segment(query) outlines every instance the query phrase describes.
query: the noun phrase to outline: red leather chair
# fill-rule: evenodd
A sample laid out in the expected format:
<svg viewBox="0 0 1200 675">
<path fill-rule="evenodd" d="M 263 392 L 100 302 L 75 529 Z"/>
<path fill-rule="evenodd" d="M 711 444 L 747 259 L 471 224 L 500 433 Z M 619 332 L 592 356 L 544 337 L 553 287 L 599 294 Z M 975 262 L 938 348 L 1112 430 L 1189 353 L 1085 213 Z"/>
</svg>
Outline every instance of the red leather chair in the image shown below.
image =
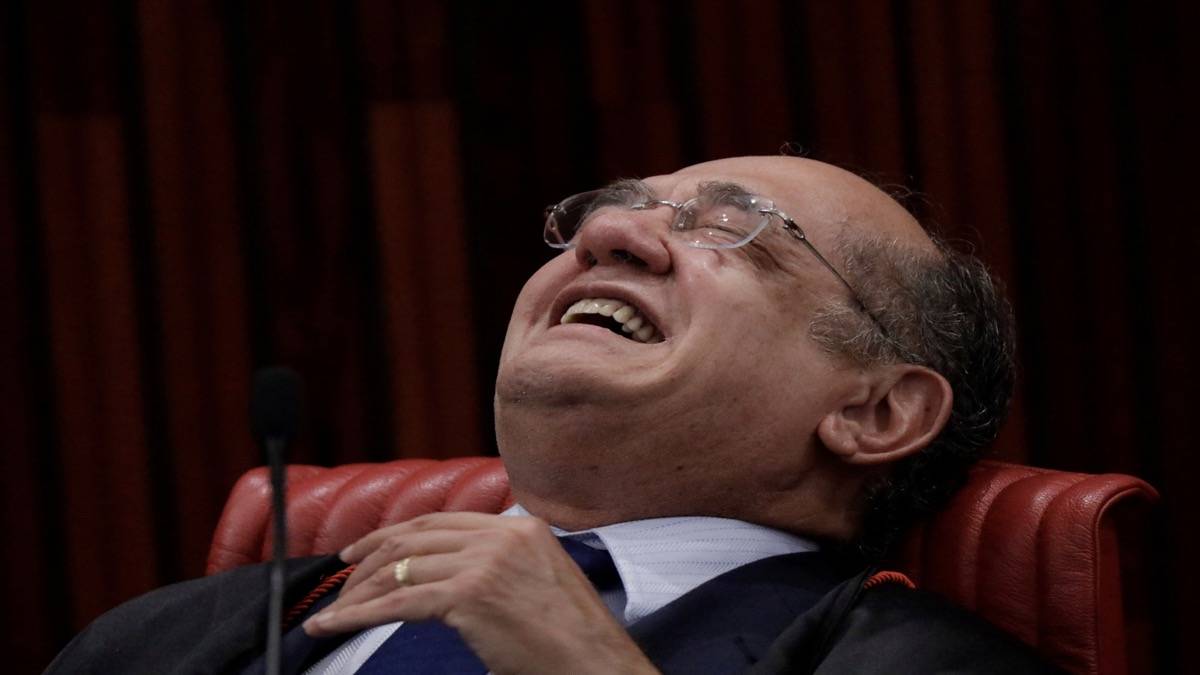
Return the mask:
<svg viewBox="0 0 1200 675">
<path fill-rule="evenodd" d="M 911 534 L 894 565 L 922 587 L 946 596 L 1038 649 L 1045 657 L 1071 672 L 1106 675 L 1129 672 L 1129 664 L 1148 664 L 1141 652 L 1148 648 L 1126 616 L 1122 592 L 1120 532 L 1123 521 L 1116 513 L 1128 504 L 1154 502 L 1158 493 L 1143 481 L 1126 475 L 1069 473 L 988 461 L 974 468 L 968 484 L 942 513 Z M 289 555 L 331 553 L 374 529 L 432 511 L 500 512 L 511 503 L 506 473 L 498 459 L 478 457 L 439 461 L 414 459 L 326 468 L 299 465 L 288 467 Z M 264 467 L 248 471 L 235 486 L 217 528 L 208 560 L 208 574 L 269 558 L 269 480 Z"/>
</svg>

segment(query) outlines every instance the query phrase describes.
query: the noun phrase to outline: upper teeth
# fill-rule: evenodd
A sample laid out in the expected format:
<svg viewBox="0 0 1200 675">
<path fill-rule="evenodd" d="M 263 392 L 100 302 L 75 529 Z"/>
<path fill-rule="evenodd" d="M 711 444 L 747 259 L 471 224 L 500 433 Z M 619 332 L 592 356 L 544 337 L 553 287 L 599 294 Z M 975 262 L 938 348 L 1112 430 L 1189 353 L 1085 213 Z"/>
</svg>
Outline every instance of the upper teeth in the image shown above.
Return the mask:
<svg viewBox="0 0 1200 675">
<path fill-rule="evenodd" d="M 654 325 L 648 322 L 636 307 L 619 300 L 603 298 L 584 298 L 571 305 L 560 319 L 560 325 L 579 321 L 580 316 L 588 314 L 598 314 L 610 317 L 621 325 L 621 330 L 637 341 L 645 343 L 661 342 L 663 338 Z"/>
</svg>

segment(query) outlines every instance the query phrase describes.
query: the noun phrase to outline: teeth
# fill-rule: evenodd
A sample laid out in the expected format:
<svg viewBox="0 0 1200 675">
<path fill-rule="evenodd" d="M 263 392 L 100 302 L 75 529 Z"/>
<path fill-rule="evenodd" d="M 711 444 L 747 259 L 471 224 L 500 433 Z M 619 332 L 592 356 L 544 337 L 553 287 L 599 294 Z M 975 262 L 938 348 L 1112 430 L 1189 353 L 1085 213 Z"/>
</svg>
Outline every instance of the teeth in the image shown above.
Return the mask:
<svg viewBox="0 0 1200 675">
<path fill-rule="evenodd" d="M 618 300 L 603 298 L 584 298 L 571 305 L 560 319 L 560 324 L 579 322 L 581 316 L 587 314 L 598 314 L 611 317 L 621 325 L 621 330 L 630 335 L 631 339 L 646 343 L 662 342 L 663 338 L 654 325 L 648 322 L 635 307 Z"/>
</svg>

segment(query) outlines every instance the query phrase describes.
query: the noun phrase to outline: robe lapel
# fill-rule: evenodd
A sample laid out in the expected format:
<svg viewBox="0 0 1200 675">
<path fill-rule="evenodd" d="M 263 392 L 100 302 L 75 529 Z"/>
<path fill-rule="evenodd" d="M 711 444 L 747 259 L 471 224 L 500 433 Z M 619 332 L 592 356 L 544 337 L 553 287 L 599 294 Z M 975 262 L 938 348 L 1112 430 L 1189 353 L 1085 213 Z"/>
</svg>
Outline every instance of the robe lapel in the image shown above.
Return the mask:
<svg viewBox="0 0 1200 675">
<path fill-rule="evenodd" d="M 700 586 L 630 627 L 629 632 L 650 659 L 665 673 L 707 673 L 740 672 L 760 660 L 779 635 L 801 615 L 818 603 L 826 594 L 849 575 L 831 556 L 816 551 L 771 557 L 731 571 Z"/>
<path fill-rule="evenodd" d="M 234 583 L 221 584 L 216 598 L 211 606 L 211 618 L 208 630 L 197 635 L 202 636 L 184 664 L 195 664 L 200 670 L 218 662 L 232 664 L 243 662 L 261 652 L 266 642 L 266 618 L 268 595 L 265 591 L 269 572 L 269 564 L 248 567 L 245 574 Z M 286 571 L 284 608 L 289 607 L 299 601 L 319 583 L 320 579 L 344 567 L 343 563 L 334 556 L 290 560 Z M 184 667 L 184 672 L 190 672 L 190 668 Z"/>
</svg>

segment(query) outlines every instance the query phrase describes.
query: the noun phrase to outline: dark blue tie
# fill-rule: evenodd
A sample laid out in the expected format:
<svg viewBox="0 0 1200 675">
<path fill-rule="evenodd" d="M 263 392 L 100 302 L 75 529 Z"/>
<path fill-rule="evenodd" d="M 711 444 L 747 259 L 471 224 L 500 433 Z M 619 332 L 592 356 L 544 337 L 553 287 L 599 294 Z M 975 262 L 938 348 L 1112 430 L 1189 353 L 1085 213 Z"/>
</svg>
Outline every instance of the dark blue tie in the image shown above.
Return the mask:
<svg viewBox="0 0 1200 675">
<path fill-rule="evenodd" d="M 487 672 L 487 668 L 466 645 L 455 630 L 438 621 L 407 622 L 397 629 L 357 671 L 358 675 L 391 675 L 397 673 L 416 675 L 455 675 Z M 602 591 L 620 588 L 620 580 L 610 554 L 606 551 L 569 539 L 559 539 L 560 543 L 597 589 Z"/>
</svg>

